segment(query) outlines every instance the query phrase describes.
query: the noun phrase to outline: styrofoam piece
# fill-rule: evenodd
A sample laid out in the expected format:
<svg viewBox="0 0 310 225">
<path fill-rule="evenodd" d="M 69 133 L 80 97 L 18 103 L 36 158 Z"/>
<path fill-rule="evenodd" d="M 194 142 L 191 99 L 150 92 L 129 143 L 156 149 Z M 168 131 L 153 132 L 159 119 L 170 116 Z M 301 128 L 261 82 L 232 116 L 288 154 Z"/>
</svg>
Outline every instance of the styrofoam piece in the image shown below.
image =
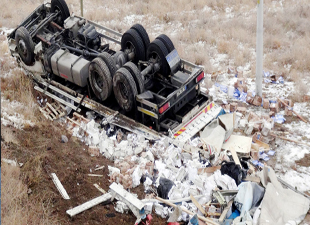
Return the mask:
<svg viewBox="0 0 310 225">
<path fill-rule="evenodd" d="M 226 150 L 234 150 L 238 153 L 249 154 L 251 149 L 252 138 L 250 137 L 243 136 L 237 135 L 231 135 L 231 136 L 227 142 L 223 144 L 222 148 Z"/>
<path fill-rule="evenodd" d="M 119 212 L 120 213 L 128 213 L 129 209 L 130 210 L 128 206 L 123 202 L 121 201 L 117 201 L 115 207 L 114 206 L 115 211 Z"/>
<path fill-rule="evenodd" d="M 187 175 L 186 169 L 182 166 L 178 171 L 177 176 L 176 174 L 176 179 L 174 180 L 178 181 L 182 181 Z"/>
<path fill-rule="evenodd" d="M 120 169 L 115 167 L 109 166 L 108 165 L 109 175 L 107 176 L 111 176 L 113 173 L 117 173 L 120 174 Z"/>
<path fill-rule="evenodd" d="M 110 188 L 120 199 L 122 201 L 130 208 L 133 213 L 137 218 L 138 220 L 144 215 L 140 214 L 140 213 L 144 207 L 144 204 L 136 197 L 130 193 L 125 190 L 122 185 L 120 185 L 114 182 L 109 186 Z"/>
<path fill-rule="evenodd" d="M 83 203 L 83 204 L 66 211 L 66 213 L 72 217 L 82 212 L 99 204 L 106 201 L 110 200 L 112 197 L 113 196 L 109 193 L 105 193 L 107 194 L 102 195 L 87 202 Z"/>
<path fill-rule="evenodd" d="M 152 202 L 147 202 L 147 204 L 146 202 L 144 206 L 145 212 L 147 215 L 152 213 L 153 208 L 153 204 L 155 203 Z"/>
<path fill-rule="evenodd" d="M 139 166 L 137 167 L 136 167 L 132 175 L 132 186 L 133 188 L 137 187 L 140 183 L 140 180 L 142 175 L 142 171 L 141 171 Z"/>
<path fill-rule="evenodd" d="M 60 193 L 64 199 L 68 199 L 66 200 L 70 199 L 70 198 L 67 193 L 60 181 L 55 173 L 51 173 L 51 176 L 54 183 Z"/>
</svg>

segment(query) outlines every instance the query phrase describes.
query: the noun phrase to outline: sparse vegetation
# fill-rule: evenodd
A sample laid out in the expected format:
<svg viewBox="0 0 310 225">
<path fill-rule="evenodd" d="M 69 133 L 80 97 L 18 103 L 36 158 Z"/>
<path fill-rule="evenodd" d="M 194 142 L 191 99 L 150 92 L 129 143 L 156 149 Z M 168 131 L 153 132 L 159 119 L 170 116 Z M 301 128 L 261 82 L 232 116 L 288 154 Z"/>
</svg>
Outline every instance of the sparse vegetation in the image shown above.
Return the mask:
<svg viewBox="0 0 310 225">
<path fill-rule="evenodd" d="M 141 23 L 148 31 L 151 41 L 159 34 L 166 33 L 172 40 L 181 57 L 205 67 L 206 74 L 228 69 L 227 65 L 235 67 L 249 64 L 253 75 L 255 73 L 256 19 L 256 1 L 240 0 L 236 1 L 216 0 L 197 0 L 191 1 L 181 0 L 169 1 L 131 0 L 84 0 L 84 17 L 123 33 L 135 23 Z M 29 132 L 22 138 L 16 136 L 15 131 L 2 129 L 5 142 L 1 142 L 1 151 L 8 157 L 18 153 L 12 153 L 12 146 L 19 146 L 20 159 L 27 154 L 34 158 L 26 163 L 22 169 L 24 173 L 18 168 L 2 164 L 2 193 L 1 206 L 2 216 L 1 220 L 3 224 L 54 224 L 59 223 L 51 214 L 53 192 L 40 192 L 37 185 L 43 182 L 39 175 L 46 173 L 42 170 L 42 160 L 46 155 L 46 148 L 53 137 L 50 128 L 39 112 L 33 90 L 32 81 L 25 76 L 9 53 L 6 37 L 1 29 L 14 28 L 24 19 L 40 4 L 47 1 L 39 0 L 2 0 L 0 6 L 0 55 L 1 97 L 9 101 L 3 105 L 9 113 L 22 113 L 26 119 L 36 122 L 36 128 L 42 126 L 42 133 L 46 133 L 45 140 L 37 141 L 33 135 L 37 135 L 41 132 Z M 310 2 L 306 0 L 286 0 L 282 1 L 265 1 L 264 8 L 264 70 L 281 74 L 288 80 L 296 82 L 296 92 L 291 96 L 294 101 L 301 101 L 308 90 L 303 78 L 310 75 Z M 80 0 L 67 0 L 70 11 L 80 16 Z M 226 58 L 220 63 L 219 67 L 214 67 L 210 61 L 218 54 L 228 54 Z M 50 159 L 65 161 L 75 148 L 66 151 L 66 156 L 51 154 Z M 69 170 L 82 170 L 79 165 L 88 163 L 81 156 Z M 23 106 L 12 108 L 7 106 L 16 100 Z M 30 199 L 27 192 L 31 187 L 35 187 Z M 206 79 L 206 86 L 211 87 L 212 81 Z M 68 204 L 63 206 L 61 213 L 67 208 L 72 206 Z M 84 183 L 83 173 L 77 178 Z M 96 215 L 102 215 L 102 208 L 97 210 Z M 77 177 L 72 178 L 68 177 L 75 185 Z M 77 197 L 84 190 L 77 188 Z M 63 162 L 62 169 L 66 168 L 66 162 Z M 25 127 L 26 131 L 34 128 Z M 88 198 L 94 197 L 90 193 Z M 88 195 L 88 191 L 82 194 Z"/>
</svg>

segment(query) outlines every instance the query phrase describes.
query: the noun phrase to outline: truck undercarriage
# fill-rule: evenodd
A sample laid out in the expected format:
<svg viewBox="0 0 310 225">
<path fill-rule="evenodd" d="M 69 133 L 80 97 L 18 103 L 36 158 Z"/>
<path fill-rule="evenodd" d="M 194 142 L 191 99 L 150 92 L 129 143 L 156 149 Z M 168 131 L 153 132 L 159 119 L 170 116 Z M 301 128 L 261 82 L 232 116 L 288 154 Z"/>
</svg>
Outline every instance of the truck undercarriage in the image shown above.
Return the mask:
<svg viewBox="0 0 310 225">
<path fill-rule="evenodd" d="M 49 96 L 60 101 L 54 93 L 60 94 L 72 102 L 61 101 L 75 110 L 77 110 L 82 106 L 96 111 L 105 117 L 109 117 L 113 115 L 114 121 L 123 121 L 124 126 L 129 126 L 128 119 L 134 127 L 142 127 L 150 132 L 149 128 L 176 137 L 178 132 L 186 130 L 191 134 L 197 129 L 186 129 L 192 120 L 202 113 L 213 115 L 200 121 L 204 126 L 219 114 L 220 110 L 210 99 L 206 94 L 200 92 L 200 85 L 204 78 L 203 68 L 195 65 L 180 58 L 172 42 L 168 36 L 161 34 L 151 42 L 145 29 L 139 24 L 135 24 L 123 34 L 117 32 L 81 17 L 71 15 L 64 0 L 52 0 L 51 3 L 43 4 L 36 9 L 8 36 L 11 53 L 25 70 L 34 78 L 38 85 L 34 88 L 45 93 L 49 92 Z M 110 44 L 120 46 L 120 50 L 110 49 Z M 123 119 L 116 119 L 116 115 Z"/>
</svg>

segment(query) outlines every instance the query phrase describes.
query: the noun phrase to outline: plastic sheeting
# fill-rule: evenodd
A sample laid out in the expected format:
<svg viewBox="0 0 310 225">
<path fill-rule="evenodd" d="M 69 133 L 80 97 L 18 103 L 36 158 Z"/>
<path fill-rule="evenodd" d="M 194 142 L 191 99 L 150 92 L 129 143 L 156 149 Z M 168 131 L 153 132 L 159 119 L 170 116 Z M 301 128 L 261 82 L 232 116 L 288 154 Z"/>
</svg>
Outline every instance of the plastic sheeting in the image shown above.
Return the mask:
<svg viewBox="0 0 310 225">
<path fill-rule="evenodd" d="M 261 180 L 262 184 L 266 187 L 266 191 L 262 203 L 261 213 L 259 223 L 260 224 L 280 225 L 288 223 L 291 224 L 299 224 L 305 217 L 309 209 L 310 200 L 303 196 L 289 189 L 284 189 L 281 185 L 277 178 L 273 169 L 266 166 L 261 174 Z"/>
</svg>

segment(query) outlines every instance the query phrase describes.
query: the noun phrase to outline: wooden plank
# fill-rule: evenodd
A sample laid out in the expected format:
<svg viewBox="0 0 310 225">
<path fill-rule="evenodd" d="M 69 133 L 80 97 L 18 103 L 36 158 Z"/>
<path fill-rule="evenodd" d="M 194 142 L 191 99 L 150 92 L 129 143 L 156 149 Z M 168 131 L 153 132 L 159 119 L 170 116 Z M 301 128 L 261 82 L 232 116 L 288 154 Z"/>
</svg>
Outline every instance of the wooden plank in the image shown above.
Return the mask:
<svg viewBox="0 0 310 225">
<path fill-rule="evenodd" d="M 202 206 L 200 205 L 198 201 L 194 198 L 192 194 L 190 194 L 190 197 L 195 206 L 200 210 L 203 215 L 206 215 L 206 213 Z"/>
<path fill-rule="evenodd" d="M 208 223 L 206 224 L 218 225 L 218 223 L 217 223 L 212 220 L 199 215 L 196 215 L 199 217 L 197 218 L 203 221 Z M 174 204 L 168 201 L 157 196 L 155 198 L 161 202 L 165 203 L 165 204 L 175 208 L 177 208 L 177 205 Z M 186 207 L 180 206 L 181 210 L 190 215 L 194 215 L 196 214 L 192 212 L 185 208 Z"/>
<path fill-rule="evenodd" d="M 72 217 L 82 212 L 99 204 L 106 201 L 110 200 L 112 197 L 113 196 L 109 193 L 107 193 L 103 195 L 93 199 L 80 205 L 66 211 L 66 213 Z"/>
<path fill-rule="evenodd" d="M 104 165 L 100 167 L 93 169 L 96 171 L 102 169 L 106 168 L 105 167 Z"/>
<path fill-rule="evenodd" d="M 270 146 L 266 143 L 263 142 L 259 140 L 256 140 L 255 143 L 259 145 L 259 147 L 265 148 L 263 149 L 265 150 L 270 150 Z"/>
<path fill-rule="evenodd" d="M 46 104 L 52 111 L 55 115 L 56 117 L 58 114 L 58 113 L 54 107 L 50 104 L 47 102 L 46 103 Z"/>
<path fill-rule="evenodd" d="M 136 197 L 130 193 L 125 190 L 122 186 L 114 182 L 109 186 L 111 190 L 121 197 L 122 199 L 120 200 L 125 200 L 131 204 L 139 210 L 141 210 L 144 206 L 144 204 Z"/>
<path fill-rule="evenodd" d="M 232 198 L 228 203 L 228 204 L 224 209 L 219 219 L 219 223 L 220 221 L 222 223 L 224 219 L 225 219 L 229 209 L 230 209 L 234 200 L 234 198 Z"/>
<path fill-rule="evenodd" d="M 34 89 L 41 92 L 46 95 L 63 104 L 71 108 L 76 111 L 80 112 L 81 110 L 82 109 L 78 108 L 70 103 L 69 103 L 64 100 L 60 98 L 55 95 L 51 94 L 51 93 L 44 90 L 37 86 L 34 86 Z"/>
<path fill-rule="evenodd" d="M 291 110 L 293 113 L 297 115 L 297 117 L 299 117 L 303 122 L 307 123 L 307 121 L 295 111 L 293 110 Z M 279 98 L 277 98 L 279 101 L 287 107 L 292 108 L 288 106 L 284 101 Z"/>
<path fill-rule="evenodd" d="M 51 176 L 54 183 L 60 193 L 64 199 L 70 199 L 70 198 L 67 193 L 60 181 L 55 173 L 51 173 Z"/>
<path fill-rule="evenodd" d="M 232 150 L 228 150 L 231 152 L 234 162 L 242 167 L 239 159 L 235 150 L 234 149 L 230 149 Z"/>
<path fill-rule="evenodd" d="M 88 176 L 97 177 L 103 177 L 103 175 L 97 174 L 88 174 Z"/>
<path fill-rule="evenodd" d="M 255 182 L 259 184 L 261 181 L 260 177 L 254 176 L 246 176 L 246 178 L 242 180 L 246 181 L 250 181 Z"/>
<path fill-rule="evenodd" d="M 297 144 L 299 144 L 306 145 L 310 147 L 310 144 L 309 144 L 302 142 L 296 141 L 282 136 L 278 136 L 273 134 L 270 134 L 271 136 L 282 139 L 288 141 L 293 142 Z"/>
<path fill-rule="evenodd" d="M 101 193 L 106 194 L 107 192 L 103 189 L 97 184 L 95 184 L 97 183 L 93 184 Z"/>
</svg>

